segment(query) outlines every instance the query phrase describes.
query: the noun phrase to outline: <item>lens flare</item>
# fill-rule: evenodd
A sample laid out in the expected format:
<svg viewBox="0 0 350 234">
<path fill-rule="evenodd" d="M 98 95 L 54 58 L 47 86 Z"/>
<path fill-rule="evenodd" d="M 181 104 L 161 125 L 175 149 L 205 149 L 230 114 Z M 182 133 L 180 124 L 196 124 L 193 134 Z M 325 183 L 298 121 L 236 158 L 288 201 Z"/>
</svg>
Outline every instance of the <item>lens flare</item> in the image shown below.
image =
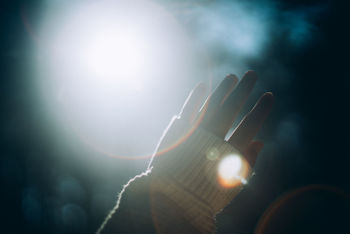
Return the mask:
<svg viewBox="0 0 350 234">
<path fill-rule="evenodd" d="M 246 177 L 248 174 L 249 168 L 247 162 L 240 156 L 236 154 L 232 154 L 225 157 L 221 160 L 218 166 L 218 179 L 220 184 L 224 187 L 232 187 L 236 186 L 240 184 L 246 184 L 247 182 Z"/>
</svg>

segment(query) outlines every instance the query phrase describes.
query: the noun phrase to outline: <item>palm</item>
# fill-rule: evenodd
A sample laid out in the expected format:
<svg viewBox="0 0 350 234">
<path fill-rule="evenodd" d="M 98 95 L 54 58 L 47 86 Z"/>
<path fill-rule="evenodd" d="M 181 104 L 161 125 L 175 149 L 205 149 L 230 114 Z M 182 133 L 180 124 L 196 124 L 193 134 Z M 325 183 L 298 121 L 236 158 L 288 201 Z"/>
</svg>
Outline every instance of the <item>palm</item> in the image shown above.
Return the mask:
<svg viewBox="0 0 350 234">
<path fill-rule="evenodd" d="M 200 121 L 200 126 L 220 137 L 224 138 L 228 131 L 231 127 L 250 94 L 255 84 L 257 77 L 255 72 L 250 71 L 245 74 L 239 83 L 238 78 L 234 75 L 230 75 L 226 77 L 209 97 L 200 111 L 202 101 L 205 97 L 205 86 L 202 82 L 193 90 L 186 102 L 180 114 L 182 119 L 193 124 L 196 121 Z M 253 166 L 259 152 L 263 146 L 263 142 L 259 141 L 253 141 L 261 126 L 268 115 L 273 105 L 274 99 L 272 93 L 264 93 L 252 109 L 243 119 L 233 133 L 228 142 L 240 151 Z"/>
</svg>

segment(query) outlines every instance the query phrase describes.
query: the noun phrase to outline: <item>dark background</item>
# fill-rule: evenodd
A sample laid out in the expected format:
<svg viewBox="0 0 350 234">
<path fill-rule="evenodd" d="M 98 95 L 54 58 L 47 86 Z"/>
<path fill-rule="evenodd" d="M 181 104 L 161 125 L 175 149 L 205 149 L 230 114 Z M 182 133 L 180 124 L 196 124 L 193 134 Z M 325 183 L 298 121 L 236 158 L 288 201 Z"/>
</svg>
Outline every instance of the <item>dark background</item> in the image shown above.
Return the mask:
<svg viewBox="0 0 350 234">
<path fill-rule="evenodd" d="M 281 75 L 271 66 L 271 61 L 277 61 L 284 66 L 292 78 L 284 85 L 267 78 L 260 81 L 276 96 L 276 104 L 274 110 L 260 134 L 261 138 L 267 139 L 266 146 L 256 165 L 257 175 L 248 186 L 218 218 L 219 233 L 252 233 L 264 211 L 277 199 L 297 188 L 312 184 L 326 185 L 319 187 L 280 212 L 273 226 L 282 230 L 274 233 L 350 233 L 344 222 L 349 219 L 349 203 L 342 191 L 349 194 L 349 111 L 349 74 L 348 34 L 349 29 L 348 8 L 345 3 L 330 1 L 280 1 L 277 8 L 280 12 L 296 9 L 303 9 L 317 5 L 325 6 L 322 12 L 311 20 L 316 31 L 310 42 L 297 49 L 292 46 L 280 27 L 270 34 L 271 39 L 260 58 L 247 61 L 249 67 L 257 71 L 261 78 Z M 122 184 L 139 170 L 127 160 L 106 159 L 109 167 L 101 169 L 99 175 L 89 173 L 89 164 L 77 159 L 75 150 L 81 143 L 72 136 L 66 143 L 58 143 L 55 134 L 49 130 L 50 121 L 41 115 L 42 111 L 35 101 L 37 95 L 29 84 L 32 70 L 31 52 L 35 49 L 35 44 L 23 25 L 21 10 L 26 9 L 29 18 L 35 23 L 40 12 L 41 1 L 20 1 L 2 1 L 0 7 L 1 82 L 0 87 L 1 121 L 1 180 L 1 233 L 93 233 L 101 222 L 108 209 L 113 206 L 115 197 Z M 118 174 L 113 171 L 115 162 L 120 165 Z M 105 180 L 114 175 L 118 175 L 104 186 Z M 64 161 L 56 159 L 62 157 L 70 159 Z M 287 230 L 277 225 L 287 225 Z M 86 147 L 80 147 L 87 151 Z"/>
</svg>

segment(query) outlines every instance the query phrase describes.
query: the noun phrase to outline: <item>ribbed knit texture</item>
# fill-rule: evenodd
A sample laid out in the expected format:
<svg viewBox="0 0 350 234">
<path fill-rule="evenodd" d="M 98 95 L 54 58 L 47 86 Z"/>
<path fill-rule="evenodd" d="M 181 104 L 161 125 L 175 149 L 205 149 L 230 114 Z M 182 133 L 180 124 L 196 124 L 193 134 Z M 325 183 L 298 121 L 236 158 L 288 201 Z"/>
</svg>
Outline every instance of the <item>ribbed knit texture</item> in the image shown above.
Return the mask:
<svg viewBox="0 0 350 234">
<path fill-rule="evenodd" d="M 153 167 L 151 175 L 151 193 L 155 194 L 160 193 L 171 200 L 175 206 L 183 211 L 182 215 L 197 229 L 199 233 L 215 233 L 215 223 L 214 216 L 228 204 L 241 189 L 240 185 L 233 188 L 225 188 L 220 185 L 218 181 L 218 163 L 222 157 L 234 153 L 239 153 L 236 149 L 225 141 L 207 131 L 200 128 L 195 129 L 188 137 L 187 133 L 191 131 L 189 126 L 187 126 L 179 120 L 176 120 L 168 130 L 166 135 L 159 147 L 158 152 L 171 148 L 174 144 L 178 145 L 170 151 L 160 155 L 156 155 L 152 163 Z M 157 217 L 158 222 L 162 223 L 162 218 L 166 219 L 167 210 L 163 210 L 159 202 L 152 202 L 152 205 L 161 218 Z M 208 159 L 207 155 L 213 148 L 219 155 L 217 159 L 213 160 Z"/>
<path fill-rule="evenodd" d="M 123 187 L 116 204 L 96 233 L 143 233 L 152 232 L 172 234 L 211 233 L 215 233 L 215 215 L 223 209 L 237 194 L 241 189 L 241 183 L 233 188 L 223 188 L 218 181 L 218 163 L 220 159 L 230 154 L 235 154 L 239 153 L 236 149 L 226 142 L 207 131 L 200 128 L 193 128 L 177 118 L 174 118 L 164 133 L 162 138 L 151 161 L 148 171 L 134 177 Z M 215 152 L 216 157 L 210 156 L 210 152 Z"/>
</svg>

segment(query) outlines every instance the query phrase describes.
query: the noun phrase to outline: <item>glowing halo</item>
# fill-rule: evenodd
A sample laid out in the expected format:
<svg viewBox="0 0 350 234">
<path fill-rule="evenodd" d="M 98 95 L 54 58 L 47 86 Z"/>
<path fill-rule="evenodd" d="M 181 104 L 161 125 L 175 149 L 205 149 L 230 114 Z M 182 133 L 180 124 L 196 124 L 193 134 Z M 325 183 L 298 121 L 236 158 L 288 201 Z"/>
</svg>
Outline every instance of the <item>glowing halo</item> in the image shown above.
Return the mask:
<svg viewBox="0 0 350 234">
<path fill-rule="evenodd" d="M 88 145 L 95 150 L 103 154 L 113 158 L 132 160 L 147 159 L 160 156 L 174 149 L 186 141 L 194 132 L 200 125 L 201 122 L 206 112 L 209 102 L 207 102 L 202 106 L 203 111 L 201 111 L 194 123 L 193 123 L 191 128 L 182 136 L 181 136 L 172 144 L 166 148 L 163 149 L 154 153 L 135 156 L 129 155 L 119 155 L 103 150 L 103 148 L 94 144 L 93 141 L 90 141 L 85 137 L 78 132 L 74 127 L 75 126 L 71 126 L 71 129 L 75 130 L 75 134 L 81 138 L 79 139 L 82 139 L 84 143 Z"/>
<path fill-rule="evenodd" d="M 246 184 L 247 182 L 246 177 L 247 179 L 248 173 L 249 175 L 250 168 L 248 163 L 244 158 L 237 154 L 232 154 L 224 157 L 219 161 L 218 168 L 218 180 L 220 185 L 224 187 L 229 188 L 234 187 L 241 184 Z"/>
<path fill-rule="evenodd" d="M 152 149 L 132 153 L 114 146 L 114 142 L 127 143 L 134 141 L 133 138 L 138 138 L 137 129 L 143 130 L 144 123 L 137 120 L 153 113 L 145 109 L 158 105 L 161 111 L 158 118 L 169 119 L 167 112 L 173 115 L 174 110 L 164 106 L 175 106 L 181 103 L 179 96 L 171 98 L 173 90 L 179 90 L 183 89 L 185 82 L 189 82 L 198 69 L 188 71 L 188 67 L 194 67 L 190 59 L 194 58 L 193 52 L 188 48 L 192 45 L 174 18 L 163 8 L 155 4 L 144 0 L 132 2 L 102 0 L 98 2 L 88 3 L 80 2 L 80 5 L 72 7 L 63 15 L 55 16 L 52 24 L 46 22 L 40 35 L 39 53 L 39 69 L 41 74 L 38 87 L 44 95 L 43 99 L 48 110 L 59 123 L 66 126 L 87 145 L 96 151 L 114 158 L 131 159 L 141 159 L 150 158 Z M 182 136 L 172 145 L 156 154 L 160 155 L 173 149 L 186 140 L 199 124 L 201 116 L 189 132 Z M 160 133 L 151 136 L 158 140 Z M 134 133 L 125 127 L 132 126 Z M 160 98 L 151 97 L 155 92 Z M 170 91 L 164 89 L 165 83 Z M 199 76 L 201 80 L 208 76 Z M 205 63 L 210 63 L 208 56 Z M 165 127 L 163 122 L 160 132 Z M 201 113 L 203 117 L 206 107 Z M 143 136 L 143 141 L 149 140 Z M 120 58 L 118 54 L 125 55 Z M 59 19 L 63 16 L 65 20 Z M 139 100 L 137 104 L 134 100 Z M 137 147 L 142 149 L 142 145 Z"/>
</svg>

